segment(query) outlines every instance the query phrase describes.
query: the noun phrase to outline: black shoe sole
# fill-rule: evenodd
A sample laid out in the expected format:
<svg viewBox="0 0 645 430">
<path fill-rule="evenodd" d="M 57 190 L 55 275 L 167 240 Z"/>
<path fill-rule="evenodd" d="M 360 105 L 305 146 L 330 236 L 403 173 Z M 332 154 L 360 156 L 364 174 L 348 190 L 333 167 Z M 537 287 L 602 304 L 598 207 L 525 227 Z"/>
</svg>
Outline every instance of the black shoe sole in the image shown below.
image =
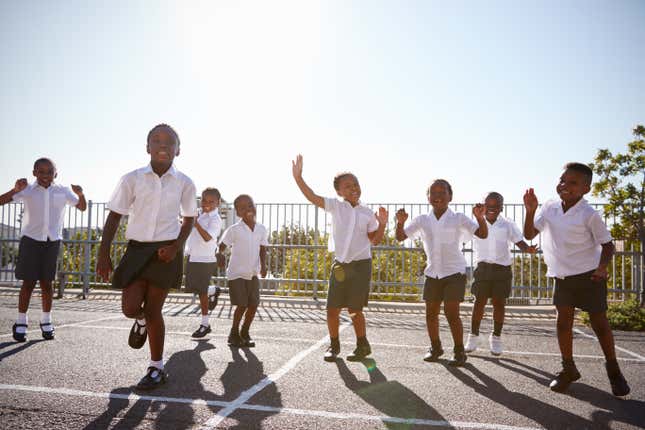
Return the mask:
<svg viewBox="0 0 645 430">
<path fill-rule="evenodd" d="M 193 338 L 202 338 L 206 336 L 207 334 L 211 333 L 211 330 L 206 330 L 208 331 L 199 332 L 195 332 L 190 336 Z"/>
<path fill-rule="evenodd" d="M 550 390 L 555 392 L 562 393 L 566 392 L 572 383 L 575 382 L 581 378 L 581 374 L 579 374 L 573 378 L 567 383 L 563 386 L 558 387 L 557 385 L 553 386 L 552 387 L 552 382 L 549 386 Z"/>
</svg>

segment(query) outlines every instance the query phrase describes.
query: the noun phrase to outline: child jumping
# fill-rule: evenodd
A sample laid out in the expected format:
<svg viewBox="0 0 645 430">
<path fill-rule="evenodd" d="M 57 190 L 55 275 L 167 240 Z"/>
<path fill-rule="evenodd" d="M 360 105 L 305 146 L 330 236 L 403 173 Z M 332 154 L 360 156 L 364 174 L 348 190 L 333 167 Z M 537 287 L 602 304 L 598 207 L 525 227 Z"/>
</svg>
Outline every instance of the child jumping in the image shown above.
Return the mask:
<svg viewBox="0 0 645 430">
<path fill-rule="evenodd" d="M 200 338 L 211 332 L 208 312 L 216 306 L 220 291 L 219 287 L 209 286 L 211 279 L 217 268 L 216 258 L 217 242 L 222 226 L 222 222 L 217 209 L 220 204 L 220 192 L 215 188 L 206 188 L 201 195 L 201 213 L 195 222 L 194 227 L 186 243 L 186 252 L 187 256 L 185 288 L 187 292 L 192 292 L 199 295 L 201 314 L 201 323 L 197 330 L 193 333 L 191 337 Z"/>
<path fill-rule="evenodd" d="M 524 196 L 526 215 L 523 234 L 529 241 L 542 232 L 542 244 L 547 270 L 547 276 L 555 278 L 553 302 L 557 310 L 557 336 L 562 359 L 562 368 L 550 385 L 551 391 L 562 392 L 581 377 L 573 359 L 573 325 L 575 307 L 589 313 L 591 324 L 606 358 L 606 369 L 614 396 L 626 396 L 630 389 L 620 369 L 616 358 L 613 334 L 607 318 L 607 268 L 614 252 L 612 237 L 599 213 L 591 207 L 583 197 L 591 188 L 593 172 L 589 166 L 576 162 L 566 164 L 556 189 L 561 200 L 547 200 L 536 217 L 538 200 L 532 188 L 528 189 Z"/>
<path fill-rule="evenodd" d="M 336 194 L 344 200 L 333 198 L 324 198 L 314 193 L 302 178 L 303 164 L 303 155 L 298 155 L 292 163 L 292 172 L 297 185 L 307 200 L 332 215 L 332 235 L 329 245 L 329 251 L 335 253 L 335 259 L 332 265 L 327 302 L 327 323 L 331 343 L 324 356 L 324 361 L 334 362 L 340 352 L 339 331 L 340 313 L 343 308 L 347 308 L 353 323 L 356 339 L 356 347 L 352 354 L 347 356 L 348 361 L 361 361 L 372 352 L 366 336 L 366 327 L 363 307 L 367 306 L 370 288 L 372 264 L 371 245 L 377 245 L 383 238 L 389 213 L 382 206 L 376 215 L 367 207 L 360 204 L 361 189 L 357 178 L 351 173 L 341 173 L 335 176 L 333 183 Z"/>
<path fill-rule="evenodd" d="M 225 261 L 223 253 L 227 247 L 231 247 L 231 253 L 226 273 L 231 304 L 236 306 L 233 317 L 233 321 L 228 340 L 229 345 L 235 347 L 254 347 L 255 343 L 250 337 L 250 328 L 258 307 L 260 299 L 258 273 L 263 278 L 267 275 L 266 251 L 268 244 L 268 233 L 264 226 L 256 222 L 256 208 L 252 199 L 249 195 L 243 194 L 235 198 L 234 205 L 237 215 L 242 220 L 226 229 L 221 238 L 217 258 L 218 263 L 223 269 Z M 240 324 L 244 316 L 244 320 L 240 330 Z"/>
<path fill-rule="evenodd" d="M 56 264 L 61 242 L 65 205 L 74 206 L 83 212 L 87 206 L 81 185 L 71 185 L 71 189 L 55 183 L 57 172 L 54 162 L 47 158 L 39 158 L 33 165 L 33 176 L 37 179 L 29 185 L 26 178 L 18 179 L 12 189 L 0 196 L 0 206 L 12 201 L 24 203 L 24 214 L 15 273 L 16 278 L 23 281 L 19 296 L 18 317 L 12 328 L 13 339 L 19 342 L 25 342 L 28 322 L 27 314 L 32 292 L 39 281 L 42 295 L 42 312 L 40 326 L 42 337 L 47 340 L 54 340 L 54 328 L 51 317 L 53 293 L 52 283 L 56 274 Z"/>
<path fill-rule="evenodd" d="M 148 390 L 165 383 L 168 377 L 164 370 L 163 355 L 165 331 L 162 310 L 169 288 L 180 288 L 182 277 L 183 251 L 185 242 L 192 229 L 197 210 L 195 185 L 190 178 L 176 169 L 172 161 L 180 152 L 180 140 L 174 129 L 166 124 L 159 124 L 150 130 L 147 137 L 147 152 L 150 156 L 150 163 L 146 166 L 125 174 L 119 182 L 107 206 L 110 210 L 104 228 L 97 261 L 97 274 L 105 280 L 109 279 L 113 267 L 110 255 L 110 247 L 122 216 L 129 216 L 125 234 L 128 246 L 115 271 L 112 281 L 113 288 L 122 289 L 122 311 L 126 317 L 135 319 L 127 342 L 132 348 L 139 349 L 149 340 L 151 359 L 146 374 L 137 385 L 137 389 Z M 178 222 L 180 214 L 184 221 Z"/>
<path fill-rule="evenodd" d="M 408 216 L 404 209 L 399 209 L 396 214 L 396 239 L 402 241 L 410 237 L 421 237 L 427 258 L 426 267 L 424 273 L 426 277 L 423 295 L 426 306 L 426 323 L 431 346 L 424 357 L 424 361 L 435 362 L 444 353 L 439 334 L 439 314 L 441 305 L 444 301 L 444 313 L 449 324 L 454 344 L 454 358 L 449 364 L 456 366 L 463 366 L 467 360 L 463 343 L 463 327 L 459 312 L 460 303 L 464 300 L 466 281 L 466 262 L 461 250 L 461 244 L 473 235 L 486 239 L 488 231 L 484 217 L 484 207 L 480 204 L 474 205 L 472 212 L 478 222 L 475 222 L 462 213 L 455 213 L 448 207 L 453 195 L 451 186 L 446 180 L 436 179 L 427 190 L 428 201 L 432 206 L 432 213 L 415 217 L 407 227 L 403 227 Z"/>
</svg>

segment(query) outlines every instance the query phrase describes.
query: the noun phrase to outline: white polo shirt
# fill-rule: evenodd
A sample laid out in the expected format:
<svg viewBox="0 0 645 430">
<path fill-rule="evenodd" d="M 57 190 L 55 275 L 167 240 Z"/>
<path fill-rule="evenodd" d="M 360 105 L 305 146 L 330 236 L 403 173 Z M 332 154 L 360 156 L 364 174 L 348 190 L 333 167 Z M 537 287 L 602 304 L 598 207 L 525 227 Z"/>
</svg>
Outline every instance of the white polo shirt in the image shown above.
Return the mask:
<svg viewBox="0 0 645 430">
<path fill-rule="evenodd" d="M 374 213 L 367 207 L 359 204 L 353 208 L 349 202 L 332 198 L 325 198 L 325 211 L 331 214 L 332 220 L 332 234 L 329 239 L 328 246 L 329 251 L 335 253 L 335 259 L 342 263 L 367 259 L 371 259 L 371 243 L 367 234 L 378 230 L 378 222 Z"/>
<path fill-rule="evenodd" d="M 415 217 L 404 230 L 406 235 L 411 238 L 417 237 L 422 240 L 427 259 L 424 274 L 429 277 L 440 279 L 458 273 L 465 273 L 466 261 L 461 251 L 462 243 L 471 240 L 473 234 L 479 227 L 478 223 L 461 213 L 454 213 L 449 207 L 438 221 L 433 212 Z"/>
<path fill-rule="evenodd" d="M 211 263 L 216 262 L 217 245 L 218 245 L 217 239 L 221 231 L 222 226 L 222 222 L 217 209 L 206 213 L 202 213 L 198 216 L 196 221 L 202 228 L 208 232 L 212 239 L 205 241 L 195 226 L 189 236 L 186 243 L 186 254 L 189 255 L 189 262 Z"/>
<path fill-rule="evenodd" d="M 12 198 L 13 201 L 24 203 L 24 213 L 22 221 L 21 236 L 26 236 L 37 241 L 58 240 L 62 239 L 62 229 L 64 221 L 65 205 L 75 206 L 79 201 L 78 196 L 72 192 L 71 188 L 53 183 L 47 188 L 42 187 L 35 181 L 18 193 L 14 194 Z"/>
<path fill-rule="evenodd" d="M 488 235 L 486 239 L 482 239 L 475 236 L 474 243 L 475 259 L 477 263 L 483 262 L 508 266 L 512 265 L 512 256 L 510 250 L 509 244 L 514 244 L 523 240 L 523 236 L 517 225 L 511 220 L 499 215 L 493 225 L 486 220 L 488 231 Z"/>
<path fill-rule="evenodd" d="M 268 234 L 266 229 L 263 225 L 256 223 L 252 231 L 242 219 L 240 221 L 226 229 L 222 236 L 220 242 L 231 248 L 231 254 L 227 270 L 227 276 L 228 280 L 232 280 L 241 278 L 249 280 L 260 273 L 261 263 L 259 252 L 261 246 L 268 246 Z"/>
<path fill-rule="evenodd" d="M 196 188 L 192 180 L 187 176 L 177 170 L 173 165 L 160 177 L 154 172 L 150 164 L 145 167 L 130 172 L 122 177 L 107 205 L 108 209 L 122 215 L 128 215 L 128 222 L 126 230 L 126 238 L 142 242 L 153 242 L 177 239 L 180 229 L 180 222 L 179 217 L 193 217 L 197 216 Z"/>
<path fill-rule="evenodd" d="M 599 213 L 589 205 L 586 199 L 582 199 L 565 213 L 560 200 L 550 200 L 544 203 L 540 211 L 534 219 L 534 225 L 542 234 L 542 247 L 547 268 L 547 276 L 561 278 L 586 272 L 596 269 L 599 263 L 601 254 L 601 244 L 610 242 L 612 237 Z"/>
</svg>

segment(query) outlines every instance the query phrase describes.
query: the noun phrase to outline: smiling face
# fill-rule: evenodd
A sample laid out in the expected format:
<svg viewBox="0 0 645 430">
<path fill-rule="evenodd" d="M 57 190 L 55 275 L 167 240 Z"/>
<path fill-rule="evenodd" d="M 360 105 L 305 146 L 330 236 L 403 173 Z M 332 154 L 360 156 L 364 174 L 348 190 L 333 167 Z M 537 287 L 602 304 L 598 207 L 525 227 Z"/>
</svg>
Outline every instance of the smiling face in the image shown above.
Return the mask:
<svg viewBox="0 0 645 430">
<path fill-rule="evenodd" d="M 33 176 L 37 178 L 37 183 L 44 188 L 48 188 L 57 176 L 57 172 L 55 166 L 51 161 L 45 160 L 37 163 L 33 171 Z"/>
<path fill-rule="evenodd" d="M 565 206 L 570 207 L 576 204 L 584 195 L 590 191 L 590 186 L 588 177 L 582 173 L 571 169 L 566 169 L 561 176 L 558 185 L 555 187 L 557 192 Z"/>
<path fill-rule="evenodd" d="M 345 200 L 349 202 L 352 206 L 356 206 L 358 204 L 361 194 L 361 190 L 360 185 L 356 177 L 352 174 L 348 174 L 343 176 L 338 179 L 338 183 L 337 194 Z"/>
<path fill-rule="evenodd" d="M 202 212 L 207 213 L 212 211 L 219 207 L 220 203 L 220 199 L 216 197 L 213 193 L 202 193 L 201 200 L 201 206 Z"/>
<path fill-rule="evenodd" d="M 241 196 L 236 199 L 235 203 L 235 207 L 237 216 L 241 218 L 247 224 L 255 222 L 256 208 L 252 199 L 248 196 Z"/>
<path fill-rule="evenodd" d="M 491 197 L 485 198 L 485 216 L 487 221 L 492 224 L 496 221 L 503 208 L 503 206 L 498 199 Z"/>
<path fill-rule="evenodd" d="M 151 164 L 171 166 L 175 157 L 179 155 L 179 143 L 174 133 L 169 128 L 159 126 L 155 128 L 150 134 L 147 145 L 147 151 L 151 156 Z"/>
<path fill-rule="evenodd" d="M 427 196 L 428 198 L 428 202 L 432 205 L 434 213 L 441 214 L 447 210 L 449 204 L 452 199 L 452 196 L 447 186 L 440 182 L 434 182 L 431 186 Z"/>
</svg>

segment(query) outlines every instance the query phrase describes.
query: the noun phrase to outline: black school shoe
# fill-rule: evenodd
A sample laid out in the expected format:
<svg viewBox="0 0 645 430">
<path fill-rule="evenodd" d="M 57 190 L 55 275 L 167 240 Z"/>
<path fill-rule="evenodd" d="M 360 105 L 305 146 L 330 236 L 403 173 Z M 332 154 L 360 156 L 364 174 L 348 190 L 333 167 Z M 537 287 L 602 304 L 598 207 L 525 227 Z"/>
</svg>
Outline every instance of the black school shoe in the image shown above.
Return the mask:
<svg viewBox="0 0 645 430">
<path fill-rule="evenodd" d="M 340 344 L 336 345 L 332 343 L 327 349 L 323 357 L 325 362 L 335 362 L 339 353 L 340 353 Z"/>
<path fill-rule="evenodd" d="M 139 382 L 136 387 L 136 389 L 141 390 L 151 390 L 164 384 L 165 384 L 168 378 L 168 374 L 164 370 L 155 368 L 157 367 L 149 366 L 147 372 L 147 373 Z"/>
<path fill-rule="evenodd" d="M 444 355 L 444 351 L 440 346 L 436 347 L 432 347 L 432 345 L 428 350 L 428 352 L 424 355 L 423 360 L 427 362 L 436 362 L 438 361 L 440 356 Z"/>
<path fill-rule="evenodd" d="M 221 292 L 221 291 L 220 287 L 216 287 L 215 293 L 211 295 L 208 296 L 208 309 L 212 311 L 216 307 L 218 303 L 218 299 Z"/>
<path fill-rule="evenodd" d="M 251 338 L 248 331 L 246 331 L 243 329 L 240 333 L 240 338 L 244 344 L 245 347 L 255 347 L 255 343 Z"/>
<path fill-rule="evenodd" d="M 244 347 L 246 346 L 244 341 L 240 336 L 239 334 L 229 334 L 228 339 L 227 341 L 229 346 L 236 347 L 241 348 L 239 347 Z"/>
<path fill-rule="evenodd" d="M 371 348 L 369 344 L 364 344 L 362 345 L 358 345 L 355 349 L 352 354 L 349 355 L 345 358 L 349 361 L 356 362 L 364 360 L 367 356 L 371 354 Z"/>
<path fill-rule="evenodd" d="M 579 380 L 581 376 L 578 370 L 575 366 L 565 366 L 556 376 L 549 386 L 551 390 L 560 393 L 562 393 L 568 389 L 572 382 Z"/>
<path fill-rule="evenodd" d="M 48 340 L 53 340 L 54 338 L 54 328 L 51 322 L 49 323 L 40 323 L 41 332 L 43 339 Z M 46 326 L 50 326 L 52 330 L 48 331 L 45 330 L 42 328 Z"/>
<path fill-rule="evenodd" d="M 147 339 L 147 329 L 145 329 L 145 325 L 141 325 L 135 320 L 130 332 L 128 342 L 129 346 L 135 349 L 140 349 L 145 343 Z M 143 334 L 140 333 L 140 328 L 144 328 Z"/>
<path fill-rule="evenodd" d="M 13 339 L 17 341 L 18 342 L 25 342 L 26 340 L 26 332 L 24 333 L 18 333 L 17 330 L 18 327 L 25 327 L 25 331 L 27 327 L 27 324 L 21 324 L 15 323 L 12 327 L 12 331 Z"/>
<path fill-rule="evenodd" d="M 211 328 L 210 326 L 200 325 L 198 329 L 194 332 L 192 333 L 192 337 L 195 338 L 201 338 L 205 336 L 207 334 L 211 332 Z"/>
<path fill-rule="evenodd" d="M 616 364 L 614 369 L 609 363 L 605 363 L 613 395 L 619 397 L 627 396 L 630 392 L 630 388 L 622 373 Z"/>
<path fill-rule="evenodd" d="M 452 366 L 459 367 L 464 366 L 466 362 L 467 358 L 467 356 L 462 346 L 461 349 L 458 349 L 454 350 L 454 356 L 452 360 L 450 360 L 448 364 Z"/>
</svg>

